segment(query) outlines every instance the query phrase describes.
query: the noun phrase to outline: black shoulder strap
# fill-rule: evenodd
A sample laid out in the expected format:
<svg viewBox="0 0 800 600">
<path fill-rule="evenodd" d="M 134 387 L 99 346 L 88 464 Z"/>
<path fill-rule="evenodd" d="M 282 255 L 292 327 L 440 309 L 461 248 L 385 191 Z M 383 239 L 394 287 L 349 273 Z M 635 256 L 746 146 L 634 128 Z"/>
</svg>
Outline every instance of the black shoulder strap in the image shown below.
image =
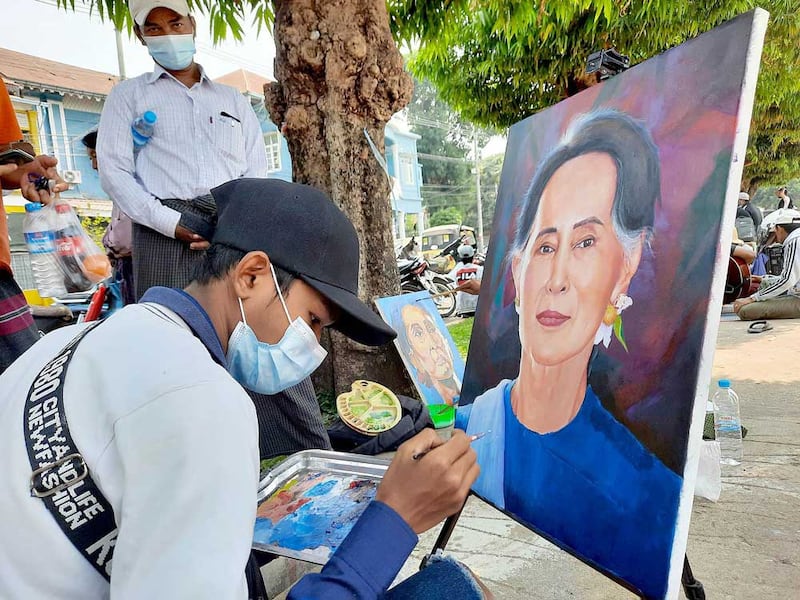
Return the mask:
<svg viewBox="0 0 800 600">
<path fill-rule="evenodd" d="M 112 558 L 117 532 L 113 509 L 94 482 L 83 458 L 70 435 L 63 403 L 63 392 L 66 373 L 77 345 L 100 321 L 85 328 L 43 368 L 35 379 L 28 393 L 23 414 L 24 437 L 32 470 L 30 486 L 32 496 L 40 498 L 72 544 L 106 580 L 110 581 Z"/>
<path fill-rule="evenodd" d="M 110 582 L 112 559 L 118 531 L 112 507 L 93 480 L 86 464 L 70 435 L 63 403 L 63 392 L 67 369 L 79 342 L 101 322 L 97 321 L 85 328 L 41 370 L 29 390 L 23 414 L 24 436 L 32 472 L 30 486 L 32 496 L 40 498 L 71 543 L 103 578 Z M 252 552 L 245 571 L 250 600 L 266 600 L 267 596 L 260 570 Z"/>
</svg>

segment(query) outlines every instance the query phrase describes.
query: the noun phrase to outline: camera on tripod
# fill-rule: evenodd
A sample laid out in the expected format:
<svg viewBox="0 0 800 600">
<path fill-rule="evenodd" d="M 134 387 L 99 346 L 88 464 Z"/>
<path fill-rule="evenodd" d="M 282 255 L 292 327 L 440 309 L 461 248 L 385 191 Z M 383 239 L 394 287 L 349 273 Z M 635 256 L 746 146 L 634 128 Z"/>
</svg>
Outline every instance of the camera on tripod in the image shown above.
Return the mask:
<svg viewBox="0 0 800 600">
<path fill-rule="evenodd" d="M 590 54 L 587 60 L 586 73 L 588 75 L 596 73 L 599 81 L 603 81 L 629 68 L 630 66 L 630 58 L 621 54 L 614 48 L 610 48 Z"/>
</svg>

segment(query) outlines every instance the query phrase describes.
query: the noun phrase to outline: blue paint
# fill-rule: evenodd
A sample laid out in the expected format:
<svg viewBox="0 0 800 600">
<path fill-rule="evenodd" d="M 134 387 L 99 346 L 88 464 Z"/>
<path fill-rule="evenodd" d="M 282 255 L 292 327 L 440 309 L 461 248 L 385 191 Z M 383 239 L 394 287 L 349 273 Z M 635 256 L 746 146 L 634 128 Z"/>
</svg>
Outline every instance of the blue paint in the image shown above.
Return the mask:
<svg viewBox="0 0 800 600">
<path fill-rule="evenodd" d="M 311 473 L 301 478 L 291 487 L 283 491 L 286 495 L 284 505 L 290 506 L 305 500 L 303 505 L 273 523 L 270 518 L 257 517 L 254 531 L 254 543 L 303 553 L 321 549 L 331 554 L 338 548 L 375 495 L 377 482 L 346 475 L 340 478 L 333 476 L 314 485 L 301 494 L 291 494 L 292 490 L 319 479 L 322 475 Z M 275 495 L 265 502 L 274 501 Z"/>
<path fill-rule="evenodd" d="M 307 497 L 313 497 L 322 496 L 327 494 L 336 486 L 337 482 L 334 480 L 329 480 L 329 481 L 320 483 L 316 485 L 304 494 Z"/>
</svg>

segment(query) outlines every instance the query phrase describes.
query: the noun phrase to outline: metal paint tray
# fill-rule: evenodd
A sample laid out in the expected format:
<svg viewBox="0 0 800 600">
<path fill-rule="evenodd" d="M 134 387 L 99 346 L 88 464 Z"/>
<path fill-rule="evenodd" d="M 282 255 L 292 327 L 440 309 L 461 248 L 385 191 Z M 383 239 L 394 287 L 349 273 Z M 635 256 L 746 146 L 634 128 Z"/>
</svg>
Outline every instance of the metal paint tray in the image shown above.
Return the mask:
<svg viewBox="0 0 800 600">
<path fill-rule="evenodd" d="M 319 564 L 325 563 L 371 500 L 371 485 L 365 485 L 363 490 L 359 490 L 362 482 L 380 482 L 389 465 L 388 461 L 369 456 L 322 450 L 307 450 L 296 453 L 273 469 L 260 481 L 257 498 L 260 516 L 271 498 L 273 508 L 278 506 L 277 514 L 285 515 L 275 520 L 275 512 L 270 512 L 270 517 L 257 516 L 254 532 L 253 548 L 260 550 Z M 337 522 L 336 517 L 330 524 L 324 525 L 326 498 L 343 504 L 334 511 L 338 515 L 346 514 L 352 517 L 345 522 Z M 319 483 L 296 495 L 292 485 L 305 484 L 307 479 L 314 480 L 319 476 Z M 287 494 L 294 499 L 283 503 L 270 497 L 288 486 Z M 328 490 L 338 485 L 344 487 L 344 492 L 319 494 L 313 492 L 318 487 Z M 321 540 L 317 547 L 300 547 L 310 539 Z M 295 537 L 294 532 L 305 532 L 305 537 Z M 319 516 L 314 514 L 318 504 L 322 509 Z M 292 510 L 280 511 L 281 504 Z M 355 495 L 357 499 L 348 498 L 350 492 Z"/>
</svg>

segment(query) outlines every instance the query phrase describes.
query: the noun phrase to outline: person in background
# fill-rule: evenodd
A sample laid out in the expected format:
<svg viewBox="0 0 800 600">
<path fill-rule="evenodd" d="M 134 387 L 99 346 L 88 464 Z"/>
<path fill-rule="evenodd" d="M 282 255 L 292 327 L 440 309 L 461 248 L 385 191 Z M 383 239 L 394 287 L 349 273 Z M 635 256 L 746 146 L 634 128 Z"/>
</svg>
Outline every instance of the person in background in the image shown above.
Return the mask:
<svg viewBox="0 0 800 600">
<path fill-rule="evenodd" d="M 107 252 L 113 263 L 114 269 L 114 279 L 119 282 L 124 305 L 135 303 L 135 299 L 131 250 L 132 240 L 132 221 L 120 209 L 117 203 L 113 203 L 110 222 L 105 231 L 102 241 Z M 98 170 L 97 151 L 96 153 L 97 131 L 95 130 L 86 134 L 82 139 L 82 143 L 86 147 L 93 169 Z"/>
<path fill-rule="evenodd" d="M 457 250 L 459 261 L 451 273 L 450 276 L 455 280 L 458 291 L 456 295 L 456 315 L 463 317 L 467 317 L 474 316 L 476 309 L 478 300 L 476 294 L 468 292 L 463 286 L 470 280 L 476 280 L 479 287 L 483 272 L 483 266 L 474 263 L 475 249 L 470 244 L 462 244 Z"/>
<path fill-rule="evenodd" d="M 154 60 L 154 71 L 117 83 L 106 100 L 101 117 L 97 143 L 100 179 L 104 190 L 133 222 L 133 263 L 135 294 L 138 301 L 150 286 L 186 287 L 192 266 L 202 258 L 216 223 L 216 209 L 210 188 L 240 177 L 267 177 L 267 157 L 260 124 L 249 102 L 234 88 L 213 82 L 194 60 L 196 25 L 185 0 L 130 0 L 129 5 L 135 33 Z M 331 449 L 312 382 L 308 378 L 276 395 L 252 394 L 260 424 L 260 444 L 263 459 L 308 448 Z M 158 116 L 153 135 L 145 146 L 135 151 L 130 125 L 148 110 Z"/>
<path fill-rule="evenodd" d="M 762 220 L 762 215 L 760 210 L 750 202 L 750 195 L 746 192 L 739 192 L 736 220 L 736 228 L 739 235 L 738 237 L 745 242 L 754 250 L 756 249 L 756 242 L 757 232 Z"/>
<path fill-rule="evenodd" d="M 0 491 L 0 598 L 103 598 L 243 600 L 249 596 L 244 572 L 252 544 L 259 479 L 257 427 L 252 404 L 242 388 L 283 388 L 312 373 L 326 356 L 318 341 L 323 329 L 331 326 L 359 343 L 379 347 L 396 335 L 358 296 L 359 244 L 355 228 L 325 194 L 308 186 L 267 179 L 240 179 L 212 189 L 221 214 L 211 246 L 194 268 L 192 283 L 184 290 L 155 287 L 139 303 L 125 307 L 95 327 L 80 325 L 55 330 L 0 377 L 5 402 L 0 415 L 0 451 L 4 466 L 4 483 Z M 444 443 L 433 429 L 427 429 L 400 446 L 373 499 L 321 572 L 307 575 L 289 592 L 289 600 L 381 598 L 418 542 L 418 535 L 460 510 L 479 471 L 469 438 L 461 431 Z M 466 569 L 442 560 L 402 584 L 403 598 L 479 600 L 485 598 Z M 57 452 L 65 452 L 60 467 L 31 474 Z M 90 479 L 77 479 L 74 452 L 79 452 Z M 122 345 L 128 350 L 124 361 L 113 360 Z M 97 525 L 104 516 L 111 516 L 105 529 Z"/>
<path fill-rule="evenodd" d="M 14 279 L 11 268 L 10 240 L 5 210 L 0 196 L 0 375 L 4 372 L 12 362 L 37 341 L 39 337 L 30 309 L 20 287 Z M 68 186 L 58 176 L 55 169 L 57 158 L 41 155 L 35 157 L 33 161 L 23 164 L 0 164 L 0 183 L 3 190 L 20 189 L 23 196 L 31 202 L 49 203 L 52 197 L 47 186 L 38 190 L 34 179 L 41 177 L 56 181 L 53 193 L 65 190 Z M 0 78 L 0 151 L 8 150 L 24 139 L 5 83 Z"/>
<path fill-rule="evenodd" d="M 775 194 L 778 199 L 776 209 L 780 209 L 784 208 L 793 209 L 794 207 L 793 203 L 791 199 L 788 194 L 787 188 L 785 186 L 781 186 L 775 190 Z"/>
<path fill-rule="evenodd" d="M 734 302 L 734 310 L 741 320 L 747 321 L 771 319 L 800 318 L 800 260 L 797 253 L 800 248 L 800 218 L 789 215 L 779 217 L 771 227 L 770 237 L 783 245 L 783 268 L 779 276 L 763 276 L 758 290 L 748 298 L 739 299 Z M 766 246 L 772 242 L 768 238 Z"/>
</svg>

